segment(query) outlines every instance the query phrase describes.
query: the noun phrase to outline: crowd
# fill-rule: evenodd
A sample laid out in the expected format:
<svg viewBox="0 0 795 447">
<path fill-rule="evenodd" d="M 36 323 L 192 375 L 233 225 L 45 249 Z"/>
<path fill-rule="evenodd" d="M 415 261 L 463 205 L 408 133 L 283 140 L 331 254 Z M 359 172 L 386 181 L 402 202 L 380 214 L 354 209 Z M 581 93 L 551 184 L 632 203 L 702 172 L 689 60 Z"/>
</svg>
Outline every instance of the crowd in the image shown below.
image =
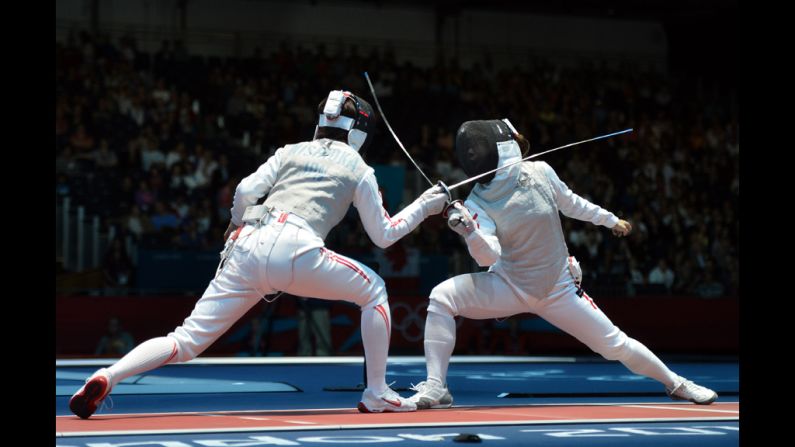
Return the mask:
<svg viewBox="0 0 795 447">
<path fill-rule="evenodd" d="M 444 179 L 448 184 L 464 178 L 452 151 L 455 131 L 464 120 L 508 117 L 528 138 L 533 152 L 631 127 L 635 130 L 627 135 L 550 154 L 544 158 L 575 192 L 632 222 L 636 232 L 629 238 L 614 238 L 604 229 L 567 218 L 562 219 L 570 252 L 582 262 L 588 289 L 601 288 L 623 295 L 676 294 L 716 297 L 738 294 L 739 188 L 738 104 L 736 87 L 673 73 L 660 72 L 629 62 L 618 65 L 589 61 L 567 68 L 539 59 L 511 69 L 496 69 L 488 58 L 468 69 L 446 59 L 427 69 L 397 59 L 389 48 L 364 54 L 355 47 L 330 51 L 325 47 L 306 48 L 284 43 L 273 53 L 235 59 L 191 55 L 183 43 L 166 41 L 154 55 L 139 51 L 133 38 L 125 37 L 115 43 L 106 35 L 80 32 L 56 44 L 56 195 L 71 197 L 116 230 L 117 237 L 131 236 L 140 247 L 220 250 L 236 184 L 283 144 L 312 139 L 318 102 L 333 88 L 345 88 L 371 99 L 362 72 L 369 71 L 389 120 L 408 150 L 432 179 Z M 390 249 L 394 255 L 414 248 L 424 254 L 466 253 L 466 247 L 441 219 L 430 219 L 419 229 Z M 329 236 L 329 247 L 350 255 L 374 250 L 353 210 Z M 382 124 L 365 158 L 369 165 L 403 165 L 410 180 L 415 172 Z M 385 188 L 403 188 L 405 204 L 414 198 L 422 185 L 409 180 L 405 185 L 381 184 Z M 402 203 L 385 203 L 390 213 L 401 209 Z"/>
</svg>

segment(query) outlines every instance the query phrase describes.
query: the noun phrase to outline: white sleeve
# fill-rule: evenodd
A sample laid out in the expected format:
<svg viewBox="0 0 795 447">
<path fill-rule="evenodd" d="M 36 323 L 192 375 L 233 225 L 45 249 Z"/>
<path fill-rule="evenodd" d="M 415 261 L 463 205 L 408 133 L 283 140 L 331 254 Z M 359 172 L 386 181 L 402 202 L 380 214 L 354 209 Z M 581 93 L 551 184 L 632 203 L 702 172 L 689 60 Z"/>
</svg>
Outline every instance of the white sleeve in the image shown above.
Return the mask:
<svg viewBox="0 0 795 447">
<path fill-rule="evenodd" d="M 568 217 L 574 218 L 580 220 L 590 222 L 596 225 L 601 225 L 611 228 L 618 223 L 619 218 L 609 211 L 599 206 L 592 203 L 576 194 L 563 182 L 559 178 L 553 169 L 545 162 L 539 162 L 541 165 L 552 187 L 555 200 L 561 213 Z"/>
<path fill-rule="evenodd" d="M 481 267 L 489 266 L 497 262 L 501 255 L 501 247 L 496 232 L 496 224 L 483 209 L 470 200 L 463 202 L 476 223 L 475 231 L 469 234 L 465 239 L 470 254 Z"/>
<path fill-rule="evenodd" d="M 357 209 L 364 228 L 373 243 L 381 248 L 387 248 L 413 230 L 427 217 L 426 212 L 418 198 L 392 218 L 383 207 L 383 203 L 372 168 L 362 179 L 355 190 L 353 204 Z"/>
<path fill-rule="evenodd" d="M 243 214 L 248 206 L 255 205 L 257 201 L 269 193 L 275 182 L 276 176 L 281 165 L 280 158 L 281 147 L 264 163 L 253 173 L 245 178 L 237 185 L 233 200 L 233 206 L 231 210 L 231 222 L 237 226 L 241 226 Z"/>
</svg>

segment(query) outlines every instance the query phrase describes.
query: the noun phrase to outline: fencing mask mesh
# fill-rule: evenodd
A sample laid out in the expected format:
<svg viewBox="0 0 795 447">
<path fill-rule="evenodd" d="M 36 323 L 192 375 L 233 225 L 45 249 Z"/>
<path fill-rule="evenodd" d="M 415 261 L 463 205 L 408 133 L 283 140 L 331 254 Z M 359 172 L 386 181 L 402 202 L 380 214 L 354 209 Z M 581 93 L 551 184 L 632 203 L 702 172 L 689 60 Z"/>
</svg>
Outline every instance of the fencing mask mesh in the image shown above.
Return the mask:
<svg viewBox="0 0 795 447">
<path fill-rule="evenodd" d="M 503 120 L 481 120 L 464 122 L 459 128 L 456 134 L 455 149 L 460 165 L 466 174 L 471 177 L 497 168 L 499 159 L 497 143 L 512 140 L 512 130 Z M 485 184 L 491 181 L 496 174 L 492 173 L 477 180 L 478 183 Z"/>
</svg>

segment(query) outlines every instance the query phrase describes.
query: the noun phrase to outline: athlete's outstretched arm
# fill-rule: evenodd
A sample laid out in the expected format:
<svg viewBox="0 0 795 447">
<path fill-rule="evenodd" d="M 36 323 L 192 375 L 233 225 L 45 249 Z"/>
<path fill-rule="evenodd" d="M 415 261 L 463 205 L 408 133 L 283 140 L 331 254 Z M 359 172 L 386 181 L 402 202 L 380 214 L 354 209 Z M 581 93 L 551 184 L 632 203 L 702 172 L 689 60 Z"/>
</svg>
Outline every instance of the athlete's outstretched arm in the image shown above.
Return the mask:
<svg viewBox="0 0 795 447">
<path fill-rule="evenodd" d="M 364 228 L 368 235 L 375 245 L 382 248 L 388 247 L 413 230 L 425 219 L 431 215 L 440 213 L 448 196 L 433 187 L 426 191 L 417 199 L 392 218 L 383 207 L 383 203 L 373 171 L 371 169 L 362 179 L 355 190 L 353 204 L 357 209 Z"/>
<path fill-rule="evenodd" d="M 562 181 L 559 178 L 553 169 L 545 162 L 539 162 L 541 165 L 552 187 L 555 200 L 561 213 L 568 217 L 612 228 L 621 220 L 611 212 L 597 205 L 592 203 L 576 194 Z"/>
<path fill-rule="evenodd" d="M 237 185 L 233 200 L 233 206 L 231 212 L 231 219 L 230 228 L 242 226 L 242 217 L 247 207 L 256 204 L 258 200 L 268 194 L 275 182 L 276 176 L 281 165 L 281 147 L 264 163 L 253 173 L 245 178 Z"/>
</svg>

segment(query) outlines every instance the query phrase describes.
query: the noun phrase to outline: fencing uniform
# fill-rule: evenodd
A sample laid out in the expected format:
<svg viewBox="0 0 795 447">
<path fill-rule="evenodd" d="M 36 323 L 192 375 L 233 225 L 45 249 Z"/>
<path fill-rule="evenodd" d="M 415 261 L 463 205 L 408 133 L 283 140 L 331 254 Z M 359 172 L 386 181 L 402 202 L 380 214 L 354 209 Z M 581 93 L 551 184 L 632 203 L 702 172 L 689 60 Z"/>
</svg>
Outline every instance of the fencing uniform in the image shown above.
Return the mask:
<svg viewBox="0 0 795 447">
<path fill-rule="evenodd" d="M 342 220 L 351 204 L 357 208 L 365 231 L 376 245 L 386 248 L 410 232 L 430 215 L 440 213 L 448 196 L 433 187 L 392 218 L 384 209 L 373 169 L 366 164 L 355 148 L 364 144 L 363 131 L 353 132 L 358 128 L 366 129 L 370 124 L 363 124 L 339 115 L 343 103 L 352 99 L 350 93 L 337 91 L 330 94 L 327 103 L 336 106 L 336 119 L 331 106 L 327 106 L 319 122 L 326 127 L 344 127 L 355 135 L 346 143 L 324 138 L 282 147 L 253 173 L 240 182 L 235 191 L 231 222 L 239 228 L 227 239 L 219 269 L 190 315 L 180 326 L 166 336 L 149 340 L 140 345 L 115 364 L 94 374 L 72 399 L 70 409 L 81 417 L 88 417 L 114 385 L 125 378 L 167 364 L 191 360 L 203 352 L 264 296 L 280 292 L 303 297 L 350 301 L 362 308 L 361 329 L 367 367 L 368 386 L 359 405 L 361 411 L 410 411 L 417 408 L 389 389 L 384 380 L 391 327 L 391 318 L 384 281 L 371 269 L 355 260 L 324 248 L 324 240 L 330 230 Z M 356 97 L 358 120 L 373 113 L 367 104 Z M 267 196 L 263 205 L 256 205 L 257 201 Z"/>
<path fill-rule="evenodd" d="M 671 371 L 644 345 L 628 336 L 611 322 L 592 299 L 579 286 L 580 271 L 576 260 L 568 254 L 559 214 L 610 228 L 620 221 L 614 214 L 573 193 L 546 162 L 522 162 L 497 172 L 487 184 L 476 184 L 464 205 L 474 225 L 465 238 L 469 253 L 480 266 L 489 266 L 489 271 L 456 276 L 439 284 L 431 291 L 425 330 L 425 346 L 429 383 L 422 383 L 413 399 L 422 408 L 445 406 L 452 403 L 449 393 L 440 391 L 445 387 L 448 362 L 455 343 L 455 316 L 477 319 L 500 318 L 524 312 L 534 313 L 582 342 L 606 359 L 620 361 L 634 373 L 658 380 L 670 390 L 678 389 L 684 380 Z M 476 148 L 458 149 L 460 161 L 485 161 L 467 173 L 472 175 L 519 161 L 522 157 L 520 149 L 504 125 L 489 121 L 478 132 Z M 485 140 L 495 155 L 484 153 L 478 158 L 477 150 L 482 149 Z M 456 146 L 466 146 L 471 140 L 462 142 L 460 129 Z M 489 157 L 497 164 L 487 167 Z"/>
</svg>

